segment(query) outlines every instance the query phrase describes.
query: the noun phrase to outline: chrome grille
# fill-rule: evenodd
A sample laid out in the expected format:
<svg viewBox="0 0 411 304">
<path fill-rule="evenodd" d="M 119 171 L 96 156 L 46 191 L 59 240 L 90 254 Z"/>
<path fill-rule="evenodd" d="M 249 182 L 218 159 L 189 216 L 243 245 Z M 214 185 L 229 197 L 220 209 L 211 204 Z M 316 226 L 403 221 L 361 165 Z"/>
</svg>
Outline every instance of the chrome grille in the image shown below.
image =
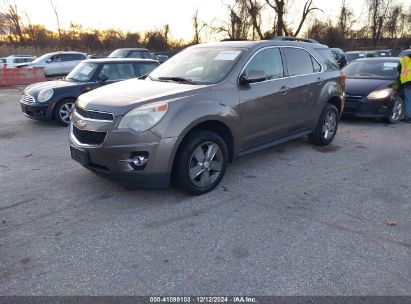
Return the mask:
<svg viewBox="0 0 411 304">
<path fill-rule="evenodd" d="M 73 127 L 73 134 L 76 138 L 81 144 L 94 145 L 100 145 L 103 143 L 107 133 L 105 132 L 101 132 L 82 130 L 78 129 L 74 124 Z"/>
<path fill-rule="evenodd" d="M 98 120 L 108 120 L 112 121 L 114 118 L 113 114 L 109 113 L 102 112 L 96 111 L 91 111 L 76 107 L 75 111 L 80 115 L 85 118 L 93 119 Z"/>
<path fill-rule="evenodd" d="M 20 100 L 22 103 L 31 104 L 35 102 L 34 97 L 30 95 L 24 93 L 21 98 Z"/>
</svg>

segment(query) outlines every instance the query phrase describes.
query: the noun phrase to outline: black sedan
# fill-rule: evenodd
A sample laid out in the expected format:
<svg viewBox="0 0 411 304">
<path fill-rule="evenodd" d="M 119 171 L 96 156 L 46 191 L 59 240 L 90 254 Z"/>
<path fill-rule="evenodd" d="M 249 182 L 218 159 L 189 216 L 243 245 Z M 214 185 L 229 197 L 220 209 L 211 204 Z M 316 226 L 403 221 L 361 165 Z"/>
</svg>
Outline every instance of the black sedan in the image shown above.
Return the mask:
<svg viewBox="0 0 411 304">
<path fill-rule="evenodd" d="M 105 59 L 97 59 L 85 60 L 75 67 L 66 77 L 61 80 L 43 82 L 31 85 L 25 88 L 24 93 L 20 101 L 22 112 L 29 118 L 40 120 L 50 120 L 54 119 L 63 126 L 67 126 L 70 120 L 70 114 L 75 102 L 79 95 L 108 84 L 145 75 L 149 73 L 159 65 L 158 61 L 146 59 L 103 58 Z"/>
<path fill-rule="evenodd" d="M 402 91 L 400 90 L 399 77 L 399 58 L 380 57 L 378 58 L 371 58 L 359 59 L 346 66 L 343 70 L 346 76 L 346 83 L 345 87 L 346 97 L 345 106 L 343 116 L 354 117 L 365 117 L 382 118 L 391 123 L 399 123 L 403 117 L 404 104 Z"/>
</svg>

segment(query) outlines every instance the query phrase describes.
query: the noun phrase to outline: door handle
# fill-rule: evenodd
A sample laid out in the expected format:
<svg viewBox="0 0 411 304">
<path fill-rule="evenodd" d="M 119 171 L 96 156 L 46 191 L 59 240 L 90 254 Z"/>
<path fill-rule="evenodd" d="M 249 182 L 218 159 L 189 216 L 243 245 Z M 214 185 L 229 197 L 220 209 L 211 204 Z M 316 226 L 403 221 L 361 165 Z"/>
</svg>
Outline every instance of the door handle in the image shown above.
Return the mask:
<svg viewBox="0 0 411 304">
<path fill-rule="evenodd" d="M 280 94 L 285 95 L 286 95 L 289 89 L 288 87 L 284 86 L 282 86 L 279 91 Z"/>
</svg>

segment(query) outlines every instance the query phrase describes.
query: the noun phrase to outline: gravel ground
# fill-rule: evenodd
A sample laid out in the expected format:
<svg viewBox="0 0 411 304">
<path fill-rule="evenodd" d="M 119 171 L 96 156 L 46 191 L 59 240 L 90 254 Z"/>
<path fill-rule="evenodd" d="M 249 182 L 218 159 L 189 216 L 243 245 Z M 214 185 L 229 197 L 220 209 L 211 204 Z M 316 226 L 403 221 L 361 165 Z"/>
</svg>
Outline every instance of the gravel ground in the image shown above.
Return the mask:
<svg viewBox="0 0 411 304">
<path fill-rule="evenodd" d="M 314 148 L 303 138 L 242 158 L 231 164 L 221 184 L 214 192 L 198 197 L 190 197 L 175 189 L 157 191 L 131 190 L 95 175 L 70 159 L 67 130 L 52 123 L 37 122 L 26 118 L 20 111 L 18 100 L 21 93 L 17 88 L 2 88 L 0 95 L 0 295 L 282 295 L 411 295 L 411 203 L 411 125 L 403 123 L 394 126 L 371 120 L 343 120 L 333 145 L 325 148 Z M 386 220 L 394 221 L 397 225 L 387 225 Z"/>
</svg>

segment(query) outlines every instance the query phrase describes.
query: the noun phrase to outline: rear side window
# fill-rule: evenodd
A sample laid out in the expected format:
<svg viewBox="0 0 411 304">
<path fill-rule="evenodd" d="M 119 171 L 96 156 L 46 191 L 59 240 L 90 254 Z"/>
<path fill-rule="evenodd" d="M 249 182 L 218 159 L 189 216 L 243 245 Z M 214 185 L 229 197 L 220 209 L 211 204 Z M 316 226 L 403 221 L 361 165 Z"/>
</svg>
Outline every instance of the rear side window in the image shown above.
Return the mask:
<svg viewBox="0 0 411 304">
<path fill-rule="evenodd" d="M 309 54 L 306 50 L 297 48 L 284 48 L 284 54 L 286 59 L 289 76 L 293 76 L 309 74 L 320 71 L 321 69 L 318 62 Z M 315 62 L 316 67 L 312 66 Z"/>
<path fill-rule="evenodd" d="M 136 77 L 133 66 L 131 63 L 108 63 L 110 64 L 105 64 L 102 69 L 102 73 L 106 74 L 108 76 L 108 80 L 119 80 L 128 79 Z"/>
<path fill-rule="evenodd" d="M 268 48 L 260 51 L 253 57 L 244 70 L 243 75 L 247 75 L 251 70 L 257 70 L 264 71 L 267 76 L 267 80 L 281 78 L 284 76 L 284 72 L 283 65 L 279 48 Z"/>
<path fill-rule="evenodd" d="M 6 63 L 6 59 L 0 59 L 0 63 Z"/>
</svg>

